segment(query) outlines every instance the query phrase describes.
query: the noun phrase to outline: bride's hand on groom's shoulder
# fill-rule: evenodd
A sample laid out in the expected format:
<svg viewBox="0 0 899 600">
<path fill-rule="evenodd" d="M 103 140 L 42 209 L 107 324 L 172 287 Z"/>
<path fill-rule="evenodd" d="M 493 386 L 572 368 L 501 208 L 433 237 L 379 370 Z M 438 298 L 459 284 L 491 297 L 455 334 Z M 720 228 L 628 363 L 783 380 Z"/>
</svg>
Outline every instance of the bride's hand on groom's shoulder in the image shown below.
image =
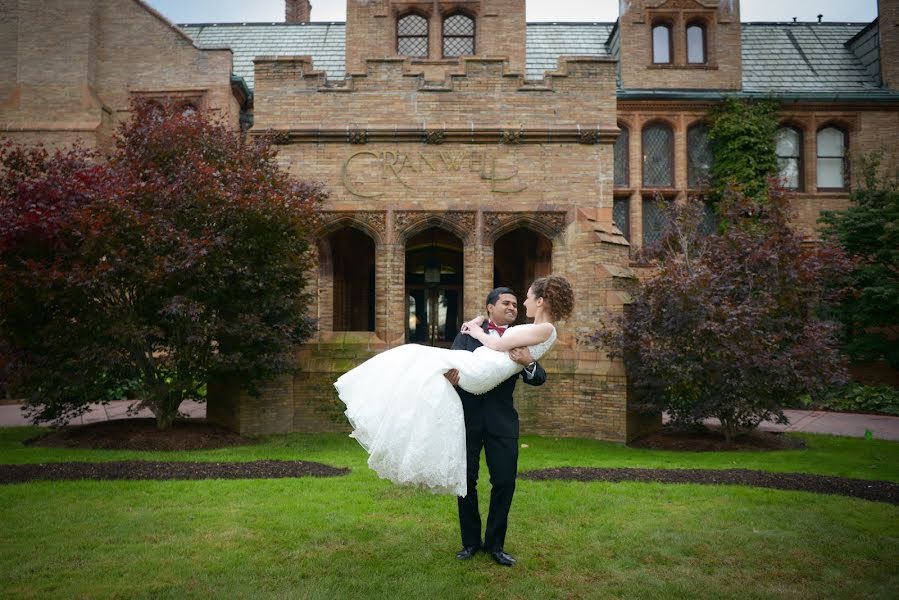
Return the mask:
<svg viewBox="0 0 899 600">
<path fill-rule="evenodd" d="M 478 316 L 471 320 L 466 322 L 461 326 L 460 331 L 462 333 L 469 334 L 476 329 L 480 329 L 483 323 L 485 318 L 482 316 Z"/>
</svg>

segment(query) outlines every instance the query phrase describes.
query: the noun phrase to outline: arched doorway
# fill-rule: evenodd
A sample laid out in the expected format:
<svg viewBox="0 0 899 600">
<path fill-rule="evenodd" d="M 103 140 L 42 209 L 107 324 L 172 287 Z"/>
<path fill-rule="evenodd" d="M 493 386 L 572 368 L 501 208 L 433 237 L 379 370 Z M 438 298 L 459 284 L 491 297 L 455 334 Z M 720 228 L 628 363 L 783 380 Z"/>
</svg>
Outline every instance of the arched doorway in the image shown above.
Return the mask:
<svg viewBox="0 0 899 600">
<path fill-rule="evenodd" d="M 435 226 L 410 238 L 406 245 L 405 277 L 406 291 L 406 342 L 450 347 L 462 324 L 463 256 L 462 241 L 451 233 Z"/>
<path fill-rule="evenodd" d="M 375 250 L 373 240 L 363 232 L 350 227 L 346 227 L 330 234 L 327 238 L 330 247 L 333 278 L 333 331 L 374 331 L 375 297 Z"/>
<path fill-rule="evenodd" d="M 504 235 L 497 240 L 494 247 L 494 287 L 504 286 L 513 289 L 518 299 L 519 311 L 516 323 L 526 323 L 526 314 L 523 306 L 528 287 L 536 278 L 550 275 L 552 268 L 552 243 L 550 239 L 541 234 L 526 228 L 518 228 Z"/>
</svg>

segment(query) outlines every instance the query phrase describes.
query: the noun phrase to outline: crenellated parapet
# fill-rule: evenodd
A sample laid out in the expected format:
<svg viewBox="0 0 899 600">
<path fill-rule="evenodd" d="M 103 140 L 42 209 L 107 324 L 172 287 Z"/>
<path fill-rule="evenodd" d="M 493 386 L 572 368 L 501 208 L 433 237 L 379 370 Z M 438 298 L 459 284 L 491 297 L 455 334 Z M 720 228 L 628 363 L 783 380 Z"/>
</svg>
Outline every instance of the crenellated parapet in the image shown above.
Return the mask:
<svg viewBox="0 0 899 600">
<path fill-rule="evenodd" d="M 347 129 L 375 131 L 379 129 L 478 133 L 490 129 L 498 132 L 528 130 L 567 130 L 581 142 L 581 131 L 600 131 L 613 141 L 617 130 L 615 112 L 615 60 L 601 57 L 561 57 L 557 70 L 547 73 L 542 81 L 526 81 L 523 73 L 511 69 L 509 59 L 498 57 L 461 57 L 450 70 L 444 62 L 434 71 L 429 62 L 396 57 L 365 60 L 365 72 L 352 73 L 342 82 L 329 81 L 324 71 L 316 70 L 310 56 L 258 57 L 255 61 L 255 132 L 283 129 L 285 123 L 291 123 L 291 130 L 324 130 Z M 594 134 L 593 143 L 600 143 L 599 134 Z"/>
</svg>

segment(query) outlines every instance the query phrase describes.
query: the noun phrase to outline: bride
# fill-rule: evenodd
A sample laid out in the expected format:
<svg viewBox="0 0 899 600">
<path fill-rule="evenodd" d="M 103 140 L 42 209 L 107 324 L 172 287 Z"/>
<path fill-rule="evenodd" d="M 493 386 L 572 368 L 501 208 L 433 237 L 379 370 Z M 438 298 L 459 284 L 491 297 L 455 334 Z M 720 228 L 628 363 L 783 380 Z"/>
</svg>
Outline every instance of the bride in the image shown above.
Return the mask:
<svg viewBox="0 0 899 600">
<path fill-rule="evenodd" d="M 370 454 L 368 464 L 380 476 L 396 483 L 418 485 L 437 493 L 446 493 L 464 497 L 467 493 L 465 430 L 463 409 L 458 394 L 443 374 L 452 369 L 459 370 L 459 387 L 473 394 L 487 393 L 523 368 L 509 357 L 509 350 L 527 346 L 534 360 L 538 360 L 556 341 L 556 331 L 552 321 L 566 318 L 571 313 L 573 298 L 570 283 L 560 275 L 539 278 L 529 287 L 525 304 L 527 315 L 534 323 L 509 327 L 501 337 L 490 337 L 481 327 L 484 317 L 478 317 L 463 324 L 460 332 L 471 336 L 483 344 L 473 352 L 407 344 L 381 353 L 341 376 L 334 384 L 340 398 L 347 407 L 345 413 L 354 430 L 351 434 Z"/>
</svg>

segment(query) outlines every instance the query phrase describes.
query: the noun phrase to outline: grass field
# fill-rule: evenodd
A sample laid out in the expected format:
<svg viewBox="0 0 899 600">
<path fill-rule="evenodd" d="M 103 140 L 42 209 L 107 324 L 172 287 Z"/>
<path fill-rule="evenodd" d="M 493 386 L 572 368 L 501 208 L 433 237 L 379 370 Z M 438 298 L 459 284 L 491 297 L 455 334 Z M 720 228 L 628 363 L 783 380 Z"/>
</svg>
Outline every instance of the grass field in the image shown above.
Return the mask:
<svg viewBox="0 0 899 600">
<path fill-rule="evenodd" d="M 0 429 L 0 464 L 80 460 L 310 460 L 353 469 L 349 476 L 325 479 L 169 481 L 153 482 L 39 482 L 0 487 L 0 597 L 10 598 L 694 598 L 896 598 L 899 592 L 899 507 L 844 497 L 733 486 L 518 481 L 506 547 L 520 562 L 513 569 L 500 568 L 483 555 L 462 564 L 452 557 L 460 545 L 454 499 L 395 486 L 379 479 L 365 467 L 365 452 L 352 440 L 340 435 L 289 435 L 263 438 L 258 445 L 216 451 L 155 453 L 44 449 L 22 446 L 21 441 L 36 434 L 37 428 Z M 899 481 L 899 443 L 803 434 L 808 449 L 778 452 L 684 453 L 647 451 L 594 441 L 523 437 L 520 470 L 557 466 L 622 466 L 668 468 L 747 468 Z M 486 481 L 481 483 L 482 511 L 486 512 Z"/>
</svg>

